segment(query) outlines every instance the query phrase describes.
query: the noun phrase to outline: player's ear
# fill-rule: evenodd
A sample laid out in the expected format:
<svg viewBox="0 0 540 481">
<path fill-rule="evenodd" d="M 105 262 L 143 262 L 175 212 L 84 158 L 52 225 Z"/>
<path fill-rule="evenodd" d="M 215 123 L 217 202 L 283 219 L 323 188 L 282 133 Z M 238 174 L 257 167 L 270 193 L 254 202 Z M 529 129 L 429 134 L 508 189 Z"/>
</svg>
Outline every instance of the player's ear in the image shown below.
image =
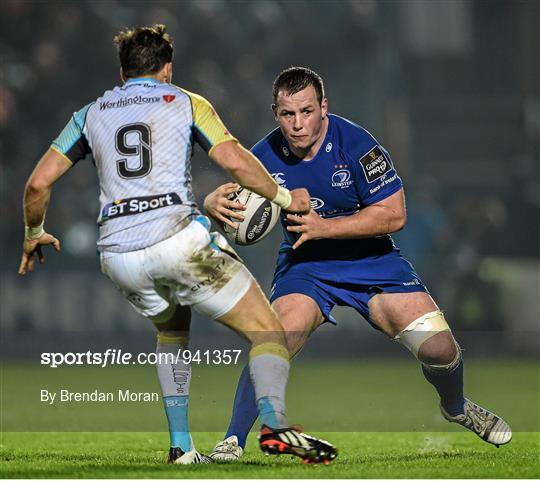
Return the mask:
<svg viewBox="0 0 540 481">
<path fill-rule="evenodd" d="M 326 97 L 325 96 L 322 100 L 321 105 L 321 114 L 323 120 L 326 117 L 328 108 L 328 102 Z"/>
<path fill-rule="evenodd" d="M 120 75 L 120 78 L 122 82 L 125 82 L 127 79 L 125 75 L 122 67 L 121 66 L 119 71 Z"/>
<path fill-rule="evenodd" d="M 278 120 L 277 111 L 277 105 L 275 104 L 271 104 L 271 108 L 274 115 L 274 119 L 277 121 Z"/>
<path fill-rule="evenodd" d="M 172 81 L 172 62 L 170 62 L 165 64 L 165 82 L 167 83 L 171 83 Z"/>
</svg>

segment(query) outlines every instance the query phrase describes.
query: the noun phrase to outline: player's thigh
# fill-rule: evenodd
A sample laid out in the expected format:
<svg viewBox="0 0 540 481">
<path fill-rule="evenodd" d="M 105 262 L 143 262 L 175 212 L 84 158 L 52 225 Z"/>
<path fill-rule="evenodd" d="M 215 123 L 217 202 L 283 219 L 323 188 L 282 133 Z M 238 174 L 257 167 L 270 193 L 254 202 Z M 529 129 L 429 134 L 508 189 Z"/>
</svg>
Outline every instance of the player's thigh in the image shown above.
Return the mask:
<svg viewBox="0 0 540 481">
<path fill-rule="evenodd" d="M 173 306 L 169 303 L 169 290 L 164 286 L 156 286 L 155 282 L 147 273 L 145 267 L 145 254 L 143 249 L 137 251 L 122 253 L 105 253 L 101 255 L 101 267 L 102 271 L 117 287 L 123 294 L 137 312 L 146 317 L 152 318 L 157 317 L 170 310 L 172 315 Z"/>
<path fill-rule="evenodd" d="M 252 276 L 243 264 L 225 252 L 214 243 L 208 230 L 209 224 L 205 217 L 199 216 L 189 224 L 189 225 L 173 236 L 146 249 L 147 254 L 146 270 L 157 284 L 167 286 L 175 303 L 182 306 L 190 306 L 205 316 L 215 319 L 229 311 L 247 291 L 252 281 Z"/>
<path fill-rule="evenodd" d="M 311 333 L 324 322 L 324 317 L 316 301 L 307 295 L 295 293 L 285 295 L 274 300 L 272 305 L 285 332 L 288 346 L 291 356 L 295 355 L 303 346 Z"/>
<path fill-rule="evenodd" d="M 283 330 L 275 312 L 270 305 L 268 300 L 256 280 L 253 279 L 249 288 L 240 300 L 226 313 L 217 319 L 220 322 L 241 334 L 253 343 L 274 342 L 278 342 L 283 344 L 285 340 Z"/>
<path fill-rule="evenodd" d="M 381 293 L 377 294 L 370 299 L 368 305 L 370 317 L 373 323 L 389 336 L 394 337 L 415 320 L 424 315 L 439 309 L 430 295 L 425 292 L 411 292 L 407 293 Z"/>
</svg>

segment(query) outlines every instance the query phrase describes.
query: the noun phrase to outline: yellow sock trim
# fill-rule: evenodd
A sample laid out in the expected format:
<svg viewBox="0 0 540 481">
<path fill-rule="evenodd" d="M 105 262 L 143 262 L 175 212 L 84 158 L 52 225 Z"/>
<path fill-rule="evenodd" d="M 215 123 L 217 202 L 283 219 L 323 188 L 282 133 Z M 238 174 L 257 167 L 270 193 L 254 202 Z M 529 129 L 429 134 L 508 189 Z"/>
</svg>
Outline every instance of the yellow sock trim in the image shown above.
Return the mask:
<svg viewBox="0 0 540 481">
<path fill-rule="evenodd" d="M 176 344 L 187 345 L 189 340 L 189 336 L 184 336 L 172 335 L 168 333 L 161 333 L 161 332 L 157 334 L 157 344 L 168 344 L 166 345 Z"/>
<path fill-rule="evenodd" d="M 289 353 L 286 347 L 280 344 L 273 342 L 266 342 L 253 347 L 250 351 L 249 356 L 250 360 L 258 356 L 268 354 L 279 356 L 288 361 L 290 358 Z"/>
</svg>

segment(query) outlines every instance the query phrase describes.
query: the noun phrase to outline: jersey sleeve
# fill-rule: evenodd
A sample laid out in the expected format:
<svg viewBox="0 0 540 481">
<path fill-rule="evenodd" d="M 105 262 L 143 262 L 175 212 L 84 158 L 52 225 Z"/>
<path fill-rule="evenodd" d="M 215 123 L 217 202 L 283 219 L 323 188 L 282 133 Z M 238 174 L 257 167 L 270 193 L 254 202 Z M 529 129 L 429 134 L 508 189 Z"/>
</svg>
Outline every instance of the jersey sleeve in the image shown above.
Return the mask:
<svg viewBox="0 0 540 481">
<path fill-rule="evenodd" d="M 266 160 L 266 156 L 267 144 L 266 139 L 262 139 L 262 140 L 258 142 L 258 143 L 251 147 L 250 152 L 257 157 L 262 164 L 267 168 L 268 168 Z"/>
<path fill-rule="evenodd" d="M 193 124 L 192 128 L 195 141 L 210 155 L 213 149 L 218 145 L 227 141 L 239 142 L 235 137 L 231 135 L 209 101 L 199 95 L 189 92 L 183 91 L 190 97 L 193 111 Z"/>
<path fill-rule="evenodd" d="M 65 157 L 70 163 L 74 164 L 85 157 L 91 152 L 89 144 L 84 132 L 85 123 L 88 110 L 93 104 L 92 102 L 73 114 L 73 115 L 58 137 L 51 143 L 51 148 Z"/>
<path fill-rule="evenodd" d="M 401 179 L 398 175 L 389 154 L 369 133 L 369 139 L 365 140 L 355 149 L 355 154 L 351 160 L 355 169 L 356 187 L 361 204 L 365 206 L 378 202 L 400 190 L 403 184 Z"/>
</svg>

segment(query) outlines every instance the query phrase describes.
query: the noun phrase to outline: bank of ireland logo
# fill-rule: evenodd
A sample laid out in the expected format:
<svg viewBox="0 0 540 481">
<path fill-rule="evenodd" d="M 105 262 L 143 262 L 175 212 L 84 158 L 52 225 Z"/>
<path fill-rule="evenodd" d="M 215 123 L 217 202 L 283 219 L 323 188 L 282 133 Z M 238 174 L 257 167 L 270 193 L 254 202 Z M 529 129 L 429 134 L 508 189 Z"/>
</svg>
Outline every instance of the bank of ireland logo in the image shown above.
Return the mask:
<svg viewBox="0 0 540 481">
<path fill-rule="evenodd" d="M 310 203 L 311 207 L 313 210 L 317 210 L 323 207 L 324 206 L 324 202 L 322 199 L 313 197 L 310 199 Z"/>
<path fill-rule="evenodd" d="M 346 188 L 353 184 L 353 182 L 351 179 L 351 174 L 349 170 L 345 169 L 341 169 L 337 171 L 332 175 L 332 181 L 331 185 L 334 187 Z"/>
<path fill-rule="evenodd" d="M 281 186 L 285 186 L 286 181 L 285 180 L 283 177 L 284 175 L 284 173 L 280 172 L 276 173 L 272 173 L 271 175 L 277 183 L 277 184 Z"/>
</svg>

